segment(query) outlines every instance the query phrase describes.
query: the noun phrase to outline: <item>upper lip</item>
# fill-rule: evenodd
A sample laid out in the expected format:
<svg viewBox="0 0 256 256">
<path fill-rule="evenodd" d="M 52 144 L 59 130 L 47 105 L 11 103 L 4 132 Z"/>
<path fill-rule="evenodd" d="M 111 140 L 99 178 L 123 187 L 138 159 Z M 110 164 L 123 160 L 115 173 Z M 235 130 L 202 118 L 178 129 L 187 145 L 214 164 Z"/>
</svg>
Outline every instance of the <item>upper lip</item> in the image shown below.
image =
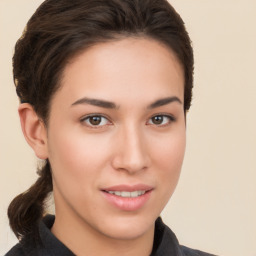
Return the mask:
<svg viewBox="0 0 256 256">
<path fill-rule="evenodd" d="M 121 185 L 116 185 L 108 187 L 101 189 L 104 191 L 125 191 L 129 192 L 138 191 L 148 191 L 153 189 L 153 187 L 145 184 L 137 184 L 133 185 L 123 184 L 119 184 Z"/>
</svg>

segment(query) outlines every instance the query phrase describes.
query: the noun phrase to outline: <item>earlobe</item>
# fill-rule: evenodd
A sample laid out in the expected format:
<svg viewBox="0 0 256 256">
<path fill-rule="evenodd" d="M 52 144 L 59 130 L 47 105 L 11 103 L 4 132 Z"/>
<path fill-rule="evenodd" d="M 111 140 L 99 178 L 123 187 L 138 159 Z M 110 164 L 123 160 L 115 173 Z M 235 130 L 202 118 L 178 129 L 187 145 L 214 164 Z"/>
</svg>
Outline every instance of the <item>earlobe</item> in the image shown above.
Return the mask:
<svg viewBox="0 0 256 256">
<path fill-rule="evenodd" d="M 19 113 L 22 130 L 25 138 L 28 143 L 34 151 L 37 157 L 41 159 L 47 159 L 48 157 L 47 142 L 47 133 L 45 125 L 41 119 L 39 118 L 31 105 L 27 103 L 24 103 L 19 105 L 18 111 Z"/>
</svg>

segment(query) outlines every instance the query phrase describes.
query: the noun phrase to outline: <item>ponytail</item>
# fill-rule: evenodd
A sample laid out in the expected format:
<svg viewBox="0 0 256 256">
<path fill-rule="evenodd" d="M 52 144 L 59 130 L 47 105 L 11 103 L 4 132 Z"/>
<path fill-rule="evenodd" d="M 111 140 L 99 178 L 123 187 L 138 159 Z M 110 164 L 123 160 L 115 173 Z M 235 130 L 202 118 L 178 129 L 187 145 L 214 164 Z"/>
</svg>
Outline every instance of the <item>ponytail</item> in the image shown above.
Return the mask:
<svg viewBox="0 0 256 256">
<path fill-rule="evenodd" d="M 38 233 L 37 230 L 38 223 L 42 218 L 45 212 L 45 202 L 49 194 L 52 190 L 52 182 L 51 169 L 48 159 L 46 163 L 38 172 L 39 177 L 33 186 L 31 186 L 30 189 L 14 198 L 10 205 L 9 204 L 8 213 L 9 223 L 11 228 L 18 239 L 20 240 L 28 234 L 32 234 L 36 235 Z"/>
</svg>

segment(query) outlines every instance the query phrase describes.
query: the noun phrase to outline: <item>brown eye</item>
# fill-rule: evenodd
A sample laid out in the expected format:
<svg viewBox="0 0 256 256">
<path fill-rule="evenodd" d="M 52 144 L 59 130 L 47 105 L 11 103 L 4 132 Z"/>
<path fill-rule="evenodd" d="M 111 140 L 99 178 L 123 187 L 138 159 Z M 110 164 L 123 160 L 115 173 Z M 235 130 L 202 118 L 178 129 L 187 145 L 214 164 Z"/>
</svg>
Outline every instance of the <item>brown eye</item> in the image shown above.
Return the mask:
<svg viewBox="0 0 256 256">
<path fill-rule="evenodd" d="M 162 124 L 164 117 L 162 116 L 154 116 L 152 119 L 152 123 L 158 125 Z"/>
<path fill-rule="evenodd" d="M 169 115 L 156 115 L 156 116 L 151 117 L 148 123 L 151 125 L 162 126 L 167 125 L 176 120 L 175 119 L 173 116 Z"/>
<path fill-rule="evenodd" d="M 87 126 L 96 127 L 100 127 L 108 124 L 111 122 L 108 119 L 102 116 L 98 115 L 90 115 L 92 116 L 88 116 L 82 119 L 81 122 L 86 124 Z"/>
<path fill-rule="evenodd" d="M 89 124 L 95 125 L 99 125 L 101 122 L 101 117 L 99 116 L 92 116 L 94 117 L 89 117 L 89 120 L 87 120 L 91 123 Z"/>
</svg>

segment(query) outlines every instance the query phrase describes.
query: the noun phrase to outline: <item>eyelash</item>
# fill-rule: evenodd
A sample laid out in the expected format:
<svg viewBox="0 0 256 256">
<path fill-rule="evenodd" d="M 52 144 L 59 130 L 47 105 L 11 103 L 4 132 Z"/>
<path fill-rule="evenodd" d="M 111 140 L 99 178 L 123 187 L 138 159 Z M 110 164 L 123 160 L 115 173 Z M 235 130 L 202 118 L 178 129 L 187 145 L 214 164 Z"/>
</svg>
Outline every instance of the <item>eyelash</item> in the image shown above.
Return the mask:
<svg viewBox="0 0 256 256">
<path fill-rule="evenodd" d="M 91 114 L 84 117 L 80 120 L 81 123 L 85 123 L 85 125 L 91 128 L 95 129 L 99 129 L 107 125 L 111 125 L 112 123 L 109 119 L 109 118 L 104 115 L 100 114 Z M 171 123 L 176 121 L 176 117 L 175 119 L 172 115 L 166 114 L 159 114 L 152 116 L 146 124 L 149 125 L 154 125 L 158 127 L 164 127 L 170 125 Z M 100 118 L 100 122 L 102 122 L 102 119 L 105 119 L 106 124 L 105 122 L 103 125 L 92 124 L 88 122 L 90 122 L 90 118 Z M 153 118 L 157 118 L 158 117 L 162 118 L 163 121 L 164 119 L 166 123 L 162 124 L 154 124 L 152 121 Z M 167 119 L 169 120 L 166 120 Z"/>
<path fill-rule="evenodd" d="M 154 125 L 158 127 L 164 127 L 170 125 L 171 123 L 176 121 L 176 118 L 173 116 L 169 114 L 158 114 L 153 116 L 148 120 L 152 120 L 153 118 L 160 117 L 163 119 L 161 120 L 169 119 L 165 121 L 167 122 L 163 124 L 162 123 L 160 124 L 149 123 L 148 125 Z"/>
<path fill-rule="evenodd" d="M 97 129 L 101 128 L 106 125 L 112 124 L 109 120 L 109 118 L 101 114 L 92 114 L 88 115 L 84 117 L 80 120 L 81 123 L 85 123 L 85 125 L 91 128 L 96 129 Z M 100 125 L 94 125 L 89 123 L 90 122 L 90 118 L 100 118 L 102 122 L 102 119 L 104 119 L 108 122 L 106 124 Z M 87 122 L 88 121 L 88 124 Z"/>
</svg>

